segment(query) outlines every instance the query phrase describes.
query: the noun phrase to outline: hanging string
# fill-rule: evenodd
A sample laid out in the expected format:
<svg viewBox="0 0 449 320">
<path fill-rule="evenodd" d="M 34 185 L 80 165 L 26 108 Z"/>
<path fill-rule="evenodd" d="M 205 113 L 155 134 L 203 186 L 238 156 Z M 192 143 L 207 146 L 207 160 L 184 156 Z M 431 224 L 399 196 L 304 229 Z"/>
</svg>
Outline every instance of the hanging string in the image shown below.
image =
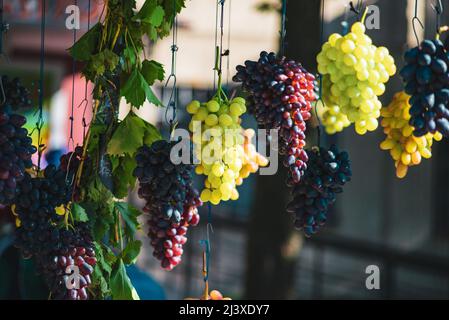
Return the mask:
<svg viewBox="0 0 449 320">
<path fill-rule="evenodd" d="M 424 26 L 421 20 L 419 19 L 418 14 L 418 0 L 415 0 L 414 12 L 414 16 L 412 19 L 412 26 L 413 32 L 417 42 L 417 46 L 421 45 L 420 44 L 419 38 L 416 30 L 415 23 L 416 22 L 418 22 L 423 30 L 424 28 Z"/>
<path fill-rule="evenodd" d="M 40 55 L 40 67 L 39 98 L 39 102 L 38 119 L 36 124 L 36 128 L 38 135 L 38 164 L 37 169 L 39 173 L 40 167 L 43 149 L 44 149 L 41 138 L 41 131 L 44 123 L 43 118 L 43 109 L 44 87 L 44 71 L 45 49 L 45 34 L 46 12 L 46 0 L 41 0 L 41 32 Z"/>
<path fill-rule="evenodd" d="M 71 113 L 69 118 L 70 120 L 70 135 L 68 143 L 67 149 L 70 150 L 70 144 L 72 144 L 72 148 L 74 149 L 74 140 L 73 136 L 74 126 L 74 110 L 75 88 L 75 83 L 76 65 L 76 61 L 74 57 L 72 59 L 72 82 L 71 103 Z M 76 31 L 76 26 L 73 30 L 73 46 L 76 42 L 76 36 L 77 32 Z M 77 6 L 79 1 L 75 0 L 73 5 Z"/>
<path fill-rule="evenodd" d="M 280 44 L 280 55 L 283 56 L 284 56 L 285 52 L 285 47 L 286 27 L 286 16 L 287 0 L 282 0 L 281 17 L 281 26 L 280 39 L 281 37 Z"/>
<path fill-rule="evenodd" d="M 218 80 L 217 84 L 215 83 L 216 79 L 214 75 L 214 92 L 216 89 L 216 96 L 221 100 L 222 98 L 227 99 L 226 95 L 223 91 L 222 86 L 222 72 L 223 56 L 229 56 L 229 50 L 223 51 L 224 24 L 224 8 L 225 0 L 218 0 L 216 8 L 216 14 L 217 12 L 216 19 L 217 23 L 216 33 L 217 34 L 215 44 L 215 64 L 214 69 L 218 76 Z M 218 9 L 220 6 L 220 21 L 219 25 L 220 31 L 220 38 L 218 41 Z"/>
<path fill-rule="evenodd" d="M 227 48 L 227 64 L 226 68 L 227 72 L 226 81 L 226 87 L 229 88 L 230 70 L 230 59 L 231 39 L 231 10 L 232 0 L 228 0 L 228 21 Z"/>
<path fill-rule="evenodd" d="M 432 6 L 435 11 L 436 15 L 436 33 L 439 38 L 440 30 L 440 21 L 441 15 L 443 12 L 443 6 L 441 0 L 438 0 L 436 4 Z"/>
<path fill-rule="evenodd" d="M 3 0 L 0 0 L 0 59 L 3 55 L 3 33 L 7 31 L 8 29 L 8 25 L 3 21 L 3 17 L 4 9 Z M 4 89 L 2 78 L 0 75 L 0 91 L 1 95 L 0 106 L 4 104 L 6 101 L 6 95 Z"/>
<path fill-rule="evenodd" d="M 177 81 L 176 74 L 176 61 L 178 48 L 177 43 L 177 39 L 178 27 L 176 11 L 176 0 L 173 0 L 173 5 L 172 28 L 172 34 L 171 57 L 171 71 L 169 76 L 166 82 L 165 87 L 167 87 L 170 81 L 173 80 L 172 88 L 167 107 L 165 113 L 165 119 L 169 126 L 170 127 L 169 131 L 170 138 L 173 131 L 176 126 L 176 117 L 178 94 L 176 85 Z M 169 119 L 168 114 L 171 109 L 172 113 Z"/>
<path fill-rule="evenodd" d="M 218 0 L 217 5 L 216 3 L 215 22 L 215 28 L 214 45 L 215 59 L 214 57 L 215 64 L 214 71 L 216 68 L 218 56 L 217 58 L 217 52 L 216 48 L 218 47 L 218 22 L 219 6 L 220 0 Z M 213 82 L 213 90 L 215 93 L 216 89 L 217 76 L 215 72 L 212 74 L 214 75 Z"/>
<path fill-rule="evenodd" d="M 361 15 L 363 5 L 362 0 L 358 0 L 357 3 L 356 8 L 354 5 L 352 1 L 351 0 L 349 4 L 350 8 L 350 11 L 354 12 L 356 15 L 358 21 L 360 18 L 360 13 Z"/>
<path fill-rule="evenodd" d="M 84 97 L 80 104 L 79 103 L 78 109 L 81 105 L 85 105 L 84 106 L 82 117 L 83 137 L 83 143 L 86 138 L 87 126 L 86 119 L 85 117 L 88 104 L 88 81 L 86 77 L 85 84 Z M 87 28 L 87 33 L 90 29 L 90 25 L 91 21 L 90 22 L 91 12 L 91 0 L 88 0 L 88 7 Z"/>
<path fill-rule="evenodd" d="M 321 145 L 321 122 L 319 117 L 317 107 L 318 109 L 318 103 L 324 104 L 322 97 L 322 75 L 320 72 L 318 76 L 319 80 L 319 88 L 318 99 L 315 104 L 315 113 L 318 124 L 317 127 L 317 146 L 320 147 Z M 321 11 L 320 15 L 321 20 L 320 29 L 320 47 L 323 43 L 324 39 L 324 25 L 325 1 L 321 0 Z"/>
</svg>

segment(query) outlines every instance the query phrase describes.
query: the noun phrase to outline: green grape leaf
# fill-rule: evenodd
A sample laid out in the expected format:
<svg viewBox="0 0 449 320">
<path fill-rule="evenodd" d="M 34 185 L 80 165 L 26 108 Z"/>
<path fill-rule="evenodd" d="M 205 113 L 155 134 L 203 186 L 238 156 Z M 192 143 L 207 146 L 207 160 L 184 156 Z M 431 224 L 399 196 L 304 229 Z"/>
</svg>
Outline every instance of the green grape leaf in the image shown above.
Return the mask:
<svg viewBox="0 0 449 320">
<path fill-rule="evenodd" d="M 125 118 L 124 120 L 120 122 L 107 146 L 107 153 L 110 155 L 120 156 L 126 154 L 133 156 L 139 147 L 142 146 L 146 127 L 144 120 L 139 117 L 133 113 L 131 111 Z"/>
<path fill-rule="evenodd" d="M 133 48 L 131 47 L 126 47 L 123 52 L 124 64 L 125 67 L 129 72 L 136 63 L 136 58 L 137 60 L 136 54 Z"/>
<path fill-rule="evenodd" d="M 128 103 L 137 108 L 139 108 L 143 104 L 145 100 L 147 95 L 146 93 L 149 86 L 145 79 L 142 75 L 138 69 L 134 69 L 134 70 L 129 77 L 120 91 L 120 95 L 124 97 Z"/>
<path fill-rule="evenodd" d="M 72 57 L 79 61 L 86 61 L 90 60 L 92 55 L 96 52 L 99 42 L 102 29 L 101 23 L 97 23 L 94 27 L 85 33 L 72 47 L 68 49 Z"/>
<path fill-rule="evenodd" d="M 164 8 L 158 5 L 158 0 L 147 0 L 140 10 L 133 18 L 134 21 L 140 21 L 145 23 L 150 24 L 156 27 L 160 26 L 164 19 L 165 13 Z"/>
<path fill-rule="evenodd" d="M 150 145 L 154 142 L 162 139 L 162 137 L 158 129 L 151 124 L 152 123 L 144 122 L 146 123 L 146 127 L 145 132 L 144 139 L 143 143 L 146 145 Z"/>
<path fill-rule="evenodd" d="M 133 172 L 136 166 L 134 157 L 127 155 L 121 157 L 115 156 L 112 157 L 115 168 L 113 168 L 114 192 L 115 197 L 120 199 L 126 197 L 128 194 L 128 189 L 134 187 L 136 182 L 136 177 L 133 176 Z"/>
<path fill-rule="evenodd" d="M 71 207 L 71 211 L 73 219 L 76 221 L 82 222 L 86 222 L 90 220 L 89 219 L 87 213 L 84 208 L 80 205 L 76 203 L 72 203 Z"/>
<path fill-rule="evenodd" d="M 122 259 L 119 259 L 115 265 L 111 275 L 110 282 L 111 292 L 113 300 L 140 300 L 140 299 L 128 276 L 126 272 L 125 265 Z"/>
<path fill-rule="evenodd" d="M 143 214 L 138 209 L 126 202 L 121 202 L 119 201 L 114 203 L 116 209 L 120 214 L 125 224 L 124 232 L 125 230 L 125 235 L 132 239 L 134 235 L 140 226 L 137 217 Z"/>
<path fill-rule="evenodd" d="M 141 72 L 143 76 L 149 85 L 153 85 L 156 80 L 160 81 L 164 80 L 164 70 L 163 65 L 158 62 L 153 60 L 149 61 L 150 60 L 144 60 L 142 64 L 142 67 Z"/>
<path fill-rule="evenodd" d="M 133 240 L 135 241 L 130 241 L 125 248 L 122 253 L 122 258 L 125 264 L 130 265 L 130 264 L 134 264 L 140 252 L 142 246 L 142 242 L 138 240 Z"/>
</svg>

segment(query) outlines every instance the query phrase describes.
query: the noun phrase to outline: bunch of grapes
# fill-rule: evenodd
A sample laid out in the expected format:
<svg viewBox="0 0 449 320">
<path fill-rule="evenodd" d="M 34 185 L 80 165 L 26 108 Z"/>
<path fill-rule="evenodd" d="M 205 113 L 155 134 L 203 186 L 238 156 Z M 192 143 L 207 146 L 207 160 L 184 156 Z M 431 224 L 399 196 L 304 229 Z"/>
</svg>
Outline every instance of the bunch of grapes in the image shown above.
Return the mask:
<svg viewBox="0 0 449 320">
<path fill-rule="evenodd" d="M 202 205 L 197 192 L 192 186 L 186 186 L 186 197 L 183 203 L 183 209 L 180 221 L 176 222 L 166 218 L 166 215 L 159 210 L 155 208 L 149 202 L 142 210 L 149 214 L 149 231 L 148 235 L 151 240 L 151 245 L 154 247 L 153 256 L 161 261 L 161 267 L 167 270 L 171 270 L 181 262 L 181 257 L 183 253 L 183 245 L 188 241 L 186 236 L 189 226 L 196 226 L 199 222 L 198 207 Z"/>
<path fill-rule="evenodd" d="M 205 202 L 209 201 L 216 206 L 221 201 L 234 200 L 238 199 L 239 195 L 236 186 L 236 181 L 244 164 L 244 150 L 243 146 L 245 138 L 242 133 L 241 121 L 240 116 L 246 112 L 245 100 L 240 97 L 236 97 L 229 102 L 222 99 L 215 98 L 205 103 L 201 103 L 196 100 L 189 103 L 186 108 L 188 113 L 192 114 L 192 118 L 188 128 L 192 133 L 192 140 L 194 144 L 194 150 L 196 158 L 200 160 L 200 164 L 195 169 L 196 173 L 206 175 L 205 186 L 201 193 L 201 200 Z"/>
<path fill-rule="evenodd" d="M 264 167 L 268 165 L 268 159 L 263 156 L 257 152 L 255 145 L 251 141 L 255 135 L 255 131 L 252 129 L 245 129 L 243 133 L 245 140 L 243 146 L 244 151 L 243 164 L 240 170 L 239 175 L 236 180 L 236 185 L 240 185 L 243 183 L 243 179 L 247 178 L 250 174 L 258 172 L 259 167 Z"/>
<path fill-rule="evenodd" d="M 188 187 L 192 185 L 192 179 L 193 165 L 185 164 L 174 165 L 170 157 L 170 154 L 175 143 L 161 140 L 155 142 L 150 146 L 143 145 L 138 151 L 135 157 L 137 166 L 133 173 L 138 179 L 139 183 L 138 196 L 147 201 L 147 206 L 151 206 L 153 211 L 160 212 L 168 221 L 172 221 L 176 223 L 180 222 L 187 194 Z"/>
<path fill-rule="evenodd" d="M 349 127 L 351 123 L 345 114 L 341 110 L 339 106 L 333 103 L 324 95 L 322 102 L 322 104 L 317 102 L 318 117 L 321 119 L 322 124 L 325 129 L 326 133 L 330 134 L 334 134 L 338 132 L 341 132 L 344 128 Z M 331 82 L 327 80 L 323 80 L 323 85 L 326 85 L 328 88 L 322 90 L 328 93 L 330 88 Z M 330 76 L 325 74 L 324 78 L 328 78 Z"/>
<path fill-rule="evenodd" d="M 242 88 L 248 92 L 248 111 L 255 116 L 259 126 L 268 129 L 279 129 L 279 135 L 280 139 L 279 152 L 285 156 L 284 165 L 289 169 L 287 185 L 292 185 L 298 183 L 307 167 L 306 163 L 308 159 L 307 154 L 304 149 L 305 141 L 306 122 L 310 117 L 311 103 L 316 100 L 314 85 L 315 77 L 309 73 L 298 63 L 292 60 L 288 60 L 284 57 L 277 57 L 275 53 L 269 53 L 262 51 L 258 61 L 245 61 L 245 66 L 237 65 L 237 74 L 233 77 L 233 81 L 242 82 Z"/>
<path fill-rule="evenodd" d="M 90 276 L 96 263 L 95 253 L 88 226 L 83 223 L 76 223 L 69 228 L 65 228 L 62 223 L 68 206 L 71 194 L 66 183 L 66 173 L 50 165 L 43 171 L 43 176 L 32 178 L 27 172 L 17 187 L 19 195 L 12 207 L 17 218 L 16 241 L 16 246 L 21 249 L 24 258 L 34 257 L 37 263 L 38 271 L 43 275 L 54 299 L 87 299 L 86 287 L 91 283 Z M 69 277 L 72 271 L 76 271 L 75 265 L 79 271 L 79 275 L 73 278 L 74 284 Z M 70 284 L 76 285 L 70 288 Z"/>
<path fill-rule="evenodd" d="M 343 192 L 342 186 L 350 180 L 352 175 L 348 153 L 344 151 L 340 152 L 334 144 L 329 149 L 321 148 L 313 148 L 309 153 L 309 158 L 308 167 L 301 183 L 295 186 L 292 191 L 293 199 L 287 206 L 287 211 L 295 214 L 295 227 L 303 230 L 304 234 L 308 237 L 314 234 L 325 224 L 329 207 L 335 202 L 337 193 Z"/>
<path fill-rule="evenodd" d="M 26 118 L 20 115 L 12 113 L 9 102 L 0 107 L 0 204 L 12 204 L 17 194 L 16 189 L 17 185 L 24 177 L 26 169 L 32 167 L 31 155 L 38 150 L 32 144 L 32 140 L 28 135 L 28 130 L 22 126 L 26 123 Z"/>
<path fill-rule="evenodd" d="M 424 136 L 428 133 L 440 132 L 445 137 L 449 137 L 449 111 L 448 107 L 449 99 L 449 70 L 448 72 L 449 59 L 448 54 L 440 40 L 423 40 L 419 47 L 415 47 L 407 51 L 404 56 L 406 64 L 400 72 L 400 74 L 405 83 L 405 92 L 411 96 L 410 101 L 411 107 L 409 111 L 411 116 L 409 123 L 414 129 L 413 134 L 418 137 Z"/>
<path fill-rule="evenodd" d="M 14 78 L 11 80 L 5 75 L 1 76 L 1 80 L 6 98 L 6 103 L 12 106 L 14 110 L 21 110 L 28 109 L 32 107 L 32 102 L 29 90 L 23 86 L 18 78 Z"/>
<path fill-rule="evenodd" d="M 420 164 L 422 158 L 431 158 L 431 148 L 433 140 L 440 141 L 443 137 L 438 131 L 433 134 L 429 133 L 419 137 L 413 135 L 414 128 L 409 123 L 411 117 L 409 99 L 411 97 L 404 92 L 400 92 L 394 95 L 392 102 L 388 106 L 381 109 L 381 115 L 383 118 L 381 123 L 387 138 L 380 144 L 380 148 L 384 150 L 390 150 L 390 156 L 395 160 L 396 174 L 397 178 L 403 178 L 407 173 L 409 167 Z"/>
<path fill-rule="evenodd" d="M 187 241 L 186 235 L 189 226 L 196 226 L 199 221 L 198 206 L 202 205 L 197 190 L 193 188 L 192 177 L 193 167 L 188 164 L 173 164 L 170 157 L 175 142 L 168 142 L 164 140 L 160 140 L 153 143 L 150 147 L 144 146 L 139 149 L 136 155 L 136 168 L 133 174 L 138 178 L 139 184 L 138 196 L 146 200 L 143 211 L 149 214 L 149 236 L 154 250 L 153 255 L 161 261 L 161 265 L 165 270 L 170 270 L 180 263 L 183 251 L 182 247 Z"/>
<path fill-rule="evenodd" d="M 355 123 L 355 129 L 358 134 L 362 135 L 369 131 L 374 131 L 378 125 L 377 119 L 380 115 L 381 103 L 378 98 L 385 90 L 385 84 L 396 71 L 394 60 L 387 48 L 374 46 L 370 37 L 365 34 L 365 27 L 362 22 L 357 22 L 352 25 L 350 32 L 344 36 L 335 33 L 330 36 L 327 42 L 323 44 L 321 52 L 317 55 L 318 70 L 322 75 L 322 95 L 329 103 L 330 107 L 336 105 L 351 123 Z M 344 129 L 339 122 L 334 122 L 327 125 L 330 132 L 337 132 Z"/>
<path fill-rule="evenodd" d="M 77 146 L 74 150 L 65 154 L 60 157 L 60 168 L 66 175 L 66 180 L 68 185 L 72 187 L 72 199 L 76 202 L 80 200 L 80 193 L 81 189 L 76 184 L 76 176 L 80 167 L 81 163 L 83 163 L 84 172 L 85 172 L 91 169 L 91 163 L 89 158 L 87 155 L 86 159 L 83 159 L 83 146 Z"/>
</svg>

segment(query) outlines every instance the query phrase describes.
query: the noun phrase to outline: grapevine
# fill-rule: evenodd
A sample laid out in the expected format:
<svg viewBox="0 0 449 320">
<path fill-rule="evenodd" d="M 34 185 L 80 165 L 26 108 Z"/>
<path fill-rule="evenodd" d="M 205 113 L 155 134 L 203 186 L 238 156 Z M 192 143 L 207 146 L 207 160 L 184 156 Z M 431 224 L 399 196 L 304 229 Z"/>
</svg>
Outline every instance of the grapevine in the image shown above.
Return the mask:
<svg viewBox="0 0 449 320">
<path fill-rule="evenodd" d="M 396 174 L 397 178 L 403 178 L 407 173 L 409 167 L 417 165 L 421 163 L 422 158 L 426 159 L 431 157 L 431 147 L 434 141 L 440 141 L 443 137 L 438 131 L 433 134 L 429 133 L 420 137 L 413 135 L 414 128 L 409 123 L 411 117 L 410 112 L 411 107 L 409 103 L 410 97 L 404 92 L 400 92 L 394 95 L 392 102 L 388 106 L 381 109 L 381 116 L 383 117 L 381 124 L 384 129 L 386 136 L 385 140 L 380 144 L 380 148 L 384 150 L 389 150 L 391 156 L 395 162 Z"/>
</svg>

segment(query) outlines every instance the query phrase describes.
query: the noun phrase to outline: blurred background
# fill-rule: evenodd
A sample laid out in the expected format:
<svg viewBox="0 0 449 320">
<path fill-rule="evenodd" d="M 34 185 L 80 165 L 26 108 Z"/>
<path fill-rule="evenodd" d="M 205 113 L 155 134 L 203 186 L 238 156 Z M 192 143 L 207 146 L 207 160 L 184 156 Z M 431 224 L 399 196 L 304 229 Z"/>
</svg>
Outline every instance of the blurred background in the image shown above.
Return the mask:
<svg viewBox="0 0 449 320">
<path fill-rule="evenodd" d="M 306 240 L 299 231 L 294 230 L 292 218 L 284 209 L 289 197 L 289 189 L 284 185 L 285 171 L 273 176 L 252 176 L 239 188 L 241 199 L 212 208 L 210 223 L 214 229 L 209 234 L 211 243 L 210 286 L 235 299 L 414 299 L 449 299 L 449 143 L 443 140 L 434 145 L 432 158 L 409 170 L 407 177 L 402 180 L 396 179 L 394 164 L 388 153 L 380 150 L 379 145 L 384 136 L 380 127 L 376 132 L 358 136 L 351 127 L 336 136 L 322 136 L 322 145 L 336 143 L 349 152 L 353 167 L 353 178 L 331 211 L 329 221 L 321 233 Z M 74 2 L 69 0 L 48 1 L 45 47 L 45 135 L 49 162 L 66 150 L 69 133 L 69 115 L 73 96 L 75 108 L 75 144 L 82 144 L 82 121 L 84 105 L 90 110 L 89 87 L 77 72 L 66 50 L 73 44 L 73 32 L 65 28 L 65 8 Z M 179 17 L 177 76 L 179 88 L 178 117 L 181 127 L 187 127 L 188 117 L 183 107 L 193 99 L 205 100 L 212 96 L 214 84 L 213 70 L 216 29 L 216 0 L 188 0 Z M 279 46 L 280 0 L 226 0 L 225 5 L 224 30 L 224 49 L 229 49 L 230 54 L 224 61 L 225 88 L 231 93 L 235 87 L 231 79 L 237 64 L 256 59 L 261 51 L 277 51 Z M 141 235 L 144 245 L 137 266 L 130 270 L 132 282 L 143 299 L 181 299 L 188 296 L 200 297 L 203 289 L 201 240 L 207 238 L 207 206 L 201 209 L 202 221 L 198 227 L 191 228 L 182 263 L 171 272 L 162 271 L 154 258 L 143 228 Z M 320 0 L 290 0 L 287 9 L 286 55 L 302 63 L 310 72 L 316 72 L 315 58 L 324 39 L 334 32 L 341 32 L 356 19 L 346 0 L 324 0 L 324 12 Z M 9 29 L 3 39 L 4 56 L 0 60 L 0 74 L 20 77 L 37 98 L 40 51 L 40 0 L 4 0 L 4 18 L 9 24 Z M 0 215 L 0 298 L 47 298 L 30 263 L 21 259 L 11 244 L 13 227 L 9 213 L 5 210 Z M 416 0 L 363 1 L 363 5 L 375 5 L 379 8 L 380 28 L 366 31 L 375 44 L 387 47 L 395 58 L 398 69 L 403 65 L 402 56 L 405 49 L 416 45 L 412 24 Z M 419 0 L 416 10 L 426 29 L 416 29 L 419 39 L 435 37 L 436 14 L 431 0 Z M 163 64 L 169 74 L 171 37 L 147 45 L 147 55 Z M 103 2 L 92 0 L 91 14 L 88 20 L 88 0 L 79 0 L 82 27 L 76 34 L 77 39 L 99 17 Z M 164 110 L 146 104 L 138 112 L 143 118 L 158 125 L 167 137 Z M 365 285 L 366 267 L 376 265 L 380 270 L 380 290 L 368 290 Z M 380 98 L 385 106 L 403 86 L 398 74 L 388 82 L 386 93 Z M 170 93 L 161 82 L 155 89 L 164 102 Z M 441 24 L 449 23 L 449 3 L 442 1 L 447 7 L 442 15 Z M 243 122 L 246 127 L 255 127 L 255 121 L 247 115 Z M 28 115 L 30 128 L 34 128 L 35 114 L 32 110 Z M 128 199 L 137 206 L 143 206 L 132 192 Z M 324 30 L 320 36 L 322 11 Z M 123 103 L 122 117 L 127 109 Z M 309 146 L 316 140 L 310 139 Z"/>
</svg>

